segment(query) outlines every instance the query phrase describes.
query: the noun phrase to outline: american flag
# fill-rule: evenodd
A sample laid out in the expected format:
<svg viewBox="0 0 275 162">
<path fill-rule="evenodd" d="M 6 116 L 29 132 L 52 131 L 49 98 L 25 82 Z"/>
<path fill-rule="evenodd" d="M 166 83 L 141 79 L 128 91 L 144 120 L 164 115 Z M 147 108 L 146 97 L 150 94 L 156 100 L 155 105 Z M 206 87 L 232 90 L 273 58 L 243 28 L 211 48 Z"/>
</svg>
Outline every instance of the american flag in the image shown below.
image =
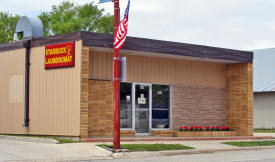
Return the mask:
<svg viewBox="0 0 275 162">
<path fill-rule="evenodd" d="M 121 22 L 118 29 L 114 43 L 114 45 L 115 49 L 120 50 L 124 44 L 125 43 L 128 27 L 128 17 L 130 5 L 130 0 L 128 2 L 128 3 L 127 7 L 125 11 L 124 18 Z"/>
</svg>

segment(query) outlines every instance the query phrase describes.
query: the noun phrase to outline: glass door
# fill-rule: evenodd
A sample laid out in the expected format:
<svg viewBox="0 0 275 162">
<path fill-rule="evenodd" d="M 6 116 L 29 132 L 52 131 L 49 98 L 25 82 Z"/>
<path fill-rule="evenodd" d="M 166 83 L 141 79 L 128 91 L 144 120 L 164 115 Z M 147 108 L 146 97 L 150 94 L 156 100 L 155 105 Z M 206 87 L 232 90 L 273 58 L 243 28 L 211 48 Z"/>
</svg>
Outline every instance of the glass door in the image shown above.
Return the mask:
<svg viewBox="0 0 275 162">
<path fill-rule="evenodd" d="M 150 107 L 151 103 L 150 98 L 150 92 L 151 86 L 146 84 L 135 84 L 135 100 L 134 104 L 135 108 L 135 127 L 136 133 L 149 133 L 150 128 L 149 123 L 150 125 Z"/>
<path fill-rule="evenodd" d="M 126 129 L 135 130 L 137 134 L 146 135 L 150 133 L 152 129 L 170 129 L 170 96 L 169 85 L 146 84 L 134 83 L 123 83 L 123 81 L 120 85 L 120 129 Z"/>
</svg>

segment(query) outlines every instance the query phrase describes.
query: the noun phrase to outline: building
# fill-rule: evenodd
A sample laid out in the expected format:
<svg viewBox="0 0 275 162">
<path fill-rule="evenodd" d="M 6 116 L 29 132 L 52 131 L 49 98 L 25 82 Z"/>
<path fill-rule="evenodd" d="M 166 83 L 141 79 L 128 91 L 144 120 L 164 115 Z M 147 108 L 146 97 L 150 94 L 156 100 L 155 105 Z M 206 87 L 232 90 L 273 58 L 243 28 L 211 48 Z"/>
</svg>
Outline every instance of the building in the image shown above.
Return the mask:
<svg viewBox="0 0 275 162">
<path fill-rule="evenodd" d="M 121 83 L 121 136 L 135 136 L 141 134 L 153 135 L 166 133 L 172 130 L 178 130 L 181 125 L 224 126 L 229 126 L 241 136 L 253 136 L 253 110 L 252 69 L 253 53 L 249 52 L 197 45 L 131 37 L 127 37 L 127 42 L 119 54 L 127 58 L 127 80 Z M 47 37 L 34 38 L 30 40 L 17 41 L 0 45 L 0 134 L 21 134 L 65 136 L 85 138 L 100 137 L 111 137 L 113 126 L 113 96 L 112 73 L 112 52 L 113 36 L 109 35 L 86 32 L 75 32 L 66 34 Z M 27 86 L 25 62 L 25 55 L 30 53 L 29 80 L 29 86 Z M 29 99 L 24 92 L 29 89 Z M 22 127 L 24 123 L 30 124 L 26 127 Z M 61 57 L 62 52 L 67 54 Z M 24 104 L 29 102 L 29 106 Z"/>
<path fill-rule="evenodd" d="M 274 47 L 269 49 L 256 50 L 254 51 L 255 55 L 254 63 L 253 67 L 254 71 L 254 128 L 263 128 L 268 129 L 275 128 L 275 117 L 274 119 L 275 111 L 275 66 L 274 62 L 275 58 L 275 51 Z"/>
</svg>

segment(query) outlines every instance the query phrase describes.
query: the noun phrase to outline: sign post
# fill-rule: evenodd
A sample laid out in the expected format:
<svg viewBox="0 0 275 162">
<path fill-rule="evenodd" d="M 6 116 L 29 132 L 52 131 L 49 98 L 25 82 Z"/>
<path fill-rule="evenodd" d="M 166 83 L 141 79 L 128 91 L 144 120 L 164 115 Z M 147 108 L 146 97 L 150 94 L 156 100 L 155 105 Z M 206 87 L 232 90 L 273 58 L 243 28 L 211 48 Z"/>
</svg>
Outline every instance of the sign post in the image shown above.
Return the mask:
<svg viewBox="0 0 275 162">
<path fill-rule="evenodd" d="M 115 49 L 115 47 L 114 46 L 113 61 L 114 68 L 113 73 L 113 95 L 114 111 L 113 120 L 114 124 L 113 135 L 113 145 L 114 149 L 120 149 L 120 65 L 119 50 Z M 114 3 L 114 41 L 115 41 L 118 28 L 120 21 L 120 13 L 119 0 L 99 0 L 100 2 L 101 3 L 113 1 Z"/>
</svg>

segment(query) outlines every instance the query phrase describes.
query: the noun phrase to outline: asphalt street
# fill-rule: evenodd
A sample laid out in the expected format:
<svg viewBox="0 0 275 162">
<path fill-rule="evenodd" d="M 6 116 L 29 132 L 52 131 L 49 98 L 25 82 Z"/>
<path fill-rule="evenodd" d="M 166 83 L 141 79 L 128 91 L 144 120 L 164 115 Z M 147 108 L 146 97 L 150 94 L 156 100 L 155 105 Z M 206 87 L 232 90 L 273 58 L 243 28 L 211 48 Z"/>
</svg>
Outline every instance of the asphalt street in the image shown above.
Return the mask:
<svg viewBox="0 0 275 162">
<path fill-rule="evenodd" d="M 247 151 L 234 151 L 218 152 L 206 154 L 194 154 L 186 155 L 166 156 L 156 157 L 136 158 L 119 159 L 109 160 L 93 160 L 93 162 L 275 162 L 275 149 L 269 149 L 265 150 Z"/>
</svg>

